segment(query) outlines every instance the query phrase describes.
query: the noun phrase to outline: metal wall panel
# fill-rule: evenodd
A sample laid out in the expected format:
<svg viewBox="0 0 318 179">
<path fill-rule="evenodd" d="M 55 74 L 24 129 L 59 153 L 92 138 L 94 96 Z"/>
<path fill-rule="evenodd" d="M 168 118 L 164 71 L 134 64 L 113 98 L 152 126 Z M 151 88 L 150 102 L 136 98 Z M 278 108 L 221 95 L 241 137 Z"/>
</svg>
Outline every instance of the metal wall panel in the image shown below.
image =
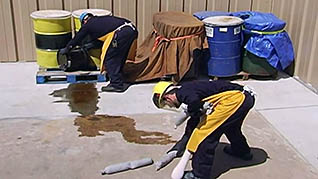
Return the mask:
<svg viewBox="0 0 318 179">
<path fill-rule="evenodd" d="M 2 44 L 0 50 L 0 61 L 17 61 L 16 45 L 15 38 L 13 22 L 12 9 L 11 5 L 10 0 L 1 0 L 0 5 L 0 31 L 3 33 L 0 33 L 0 41 Z"/>
<path fill-rule="evenodd" d="M 196 12 L 203 11 L 205 11 L 207 6 L 206 0 L 184 0 L 184 12 L 186 12 L 192 14 Z"/>
<path fill-rule="evenodd" d="M 293 43 L 294 50 L 295 56 L 295 63 L 297 63 L 297 53 L 299 45 L 300 35 L 301 30 L 302 18 L 305 12 L 304 11 L 304 5 L 303 1 L 293 0 L 288 1 L 282 0 L 273 0 L 272 5 L 272 10 L 271 12 L 281 19 L 285 21 L 287 25 L 286 25 L 285 29 L 288 33 Z M 289 68 L 287 71 L 291 74 L 295 71 L 293 68 Z M 285 15 L 288 13 L 284 13 L 284 11 L 288 11 L 290 15 Z M 289 5 L 287 6 L 284 4 L 288 3 Z"/>
<path fill-rule="evenodd" d="M 138 9 L 137 14 L 137 25 L 139 33 L 138 43 L 141 43 L 149 33 L 150 32 L 152 31 L 153 27 L 153 20 L 152 18 L 154 13 L 159 12 L 160 5 L 158 0 L 138 0 L 138 4 L 137 9 Z"/>
<path fill-rule="evenodd" d="M 57 9 L 62 10 L 63 8 L 63 1 L 61 0 L 38 0 L 39 5 L 39 9 L 41 10 L 52 9 Z"/>
<path fill-rule="evenodd" d="M 112 9 L 112 0 L 89 0 L 89 8 L 92 8 L 103 9 L 111 11 Z"/>
<path fill-rule="evenodd" d="M 161 0 L 161 11 L 183 11 L 183 0 Z"/>
<path fill-rule="evenodd" d="M 71 0 L 64 0 L 64 10 L 71 12 L 71 13 L 76 10 L 81 9 L 87 9 L 88 7 L 88 1 L 86 0 L 75 0 L 77 1 Z M 76 29 L 74 28 L 75 26 L 73 18 L 74 19 L 73 17 L 72 17 L 72 24 L 71 22 L 72 29 Z M 73 30 L 73 34 L 74 36 L 74 32 Z"/>
<path fill-rule="evenodd" d="M 255 11 L 267 12 L 271 12 L 272 8 L 273 0 L 253 0 L 252 3 L 252 10 Z"/>
<path fill-rule="evenodd" d="M 15 28 L 16 32 L 17 48 L 17 52 L 19 61 L 35 61 L 36 57 L 35 52 L 35 43 L 34 36 L 32 18 L 31 20 L 30 15 L 32 12 L 37 10 L 37 4 L 36 0 L 12 0 L 14 16 Z"/>
<path fill-rule="evenodd" d="M 87 0 L 64 0 L 64 9 L 69 11 L 71 12 L 75 10 L 82 9 L 87 9 L 88 7 Z"/>
<path fill-rule="evenodd" d="M 272 13 L 273 13 L 278 17 L 288 23 L 286 25 L 286 30 L 289 32 L 291 29 L 290 23 L 292 18 L 292 10 L 293 4 L 298 0 L 273 0 L 272 9 Z"/>
<path fill-rule="evenodd" d="M 297 54 L 298 49 L 299 45 L 300 35 L 302 24 L 302 19 L 304 15 L 305 11 L 304 10 L 304 3 L 303 1 L 293 0 L 289 2 L 291 5 L 290 9 L 282 9 L 282 11 L 290 11 L 290 18 L 287 18 L 282 15 L 283 13 L 273 11 L 274 14 L 286 21 L 287 25 L 287 31 L 289 34 L 292 40 L 294 48 L 295 53 Z M 273 5 L 273 10 L 275 10 L 274 7 Z"/>
<path fill-rule="evenodd" d="M 126 18 L 130 20 L 135 24 L 136 24 L 137 18 L 137 11 L 136 6 L 137 0 L 114 0 L 113 11 L 113 15 L 122 17 Z"/>
<path fill-rule="evenodd" d="M 302 1 L 294 0 L 273 0 L 272 11 L 275 15 L 284 20 L 287 24 L 286 29 L 290 36 L 292 40 L 294 48 L 295 54 L 295 75 L 299 77 L 303 81 L 306 83 L 311 83 L 318 90 L 318 74 L 316 69 L 318 69 L 317 56 L 317 33 L 318 1 L 316 0 L 306 0 Z"/>
<path fill-rule="evenodd" d="M 228 12 L 229 8 L 229 6 L 230 0 L 208 0 L 207 3 L 207 10 L 210 11 L 221 11 Z"/>
<path fill-rule="evenodd" d="M 313 41 L 312 45 L 312 49 L 311 53 L 310 58 L 309 68 L 307 78 L 308 76 L 308 82 L 313 85 L 313 86 L 317 91 L 318 89 L 318 53 L 318 31 L 317 33 L 318 25 L 318 14 L 316 10 L 316 19 L 314 31 Z M 317 6 L 316 9 L 318 8 Z"/>
<path fill-rule="evenodd" d="M 252 0 L 230 0 L 230 8 L 229 8 L 231 12 L 242 11 L 246 11 L 251 10 L 252 4 Z"/>
<path fill-rule="evenodd" d="M 297 63 L 297 57 L 298 47 L 299 45 L 295 43 L 295 40 L 300 38 L 300 34 L 297 35 L 299 36 L 292 35 L 294 34 L 289 33 L 290 32 L 288 27 L 292 27 L 291 26 L 294 21 L 294 20 L 291 15 L 293 10 L 296 10 L 292 7 L 295 7 L 295 1 L 297 1 L 298 0 L 294 0 L 287 2 L 285 1 L 287 0 L 274 0 L 273 2 L 272 11 L 276 16 L 283 20 L 287 23 L 286 28 L 287 31 L 291 37 L 292 39 L 295 52 L 296 60 L 296 65 Z M 299 19 L 300 21 L 298 25 L 299 30 L 301 31 L 302 19 Z M 298 15 L 302 15 L 299 17 L 303 17 L 304 15 L 304 11 L 302 10 L 301 14 Z M 286 5 L 286 3 L 288 4 L 290 5 Z M 289 12 L 289 13 L 287 12 L 288 10 Z"/>
<path fill-rule="evenodd" d="M 299 46 L 297 51 L 296 62 L 296 75 L 297 75 L 303 80 L 307 82 L 311 79 L 310 75 L 308 73 L 310 68 L 312 68 L 310 65 L 311 55 L 313 51 L 313 46 L 315 41 L 313 37 L 315 36 L 315 30 L 317 15 L 317 1 L 313 0 L 307 0 L 304 2 L 305 6 L 304 10 L 305 12 L 302 19 L 300 38 L 299 42 Z"/>
</svg>

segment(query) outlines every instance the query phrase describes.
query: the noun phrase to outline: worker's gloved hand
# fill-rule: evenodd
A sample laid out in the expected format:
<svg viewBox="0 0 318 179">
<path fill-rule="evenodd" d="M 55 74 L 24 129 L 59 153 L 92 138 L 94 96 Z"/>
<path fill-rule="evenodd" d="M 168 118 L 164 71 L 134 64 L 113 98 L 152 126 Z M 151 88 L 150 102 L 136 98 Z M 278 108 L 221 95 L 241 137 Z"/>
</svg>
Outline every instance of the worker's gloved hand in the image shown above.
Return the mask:
<svg viewBox="0 0 318 179">
<path fill-rule="evenodd" d="M 181 157 L 183 154 L 186 148 L 187 142 L 188 144 L 189 137 L 185 135 L 183 135 L 181 139 L 166 153 L 168 153 L 172 151 L 177 151 L 177 153 L 176 157 Z"/>
<path fill-rule="evenodd" d="M 64 55 L 68 53 L 69 52 L 69 48 L 67 47 L 60 49 L 59 52 L 60 55 Z"/>
</svg>

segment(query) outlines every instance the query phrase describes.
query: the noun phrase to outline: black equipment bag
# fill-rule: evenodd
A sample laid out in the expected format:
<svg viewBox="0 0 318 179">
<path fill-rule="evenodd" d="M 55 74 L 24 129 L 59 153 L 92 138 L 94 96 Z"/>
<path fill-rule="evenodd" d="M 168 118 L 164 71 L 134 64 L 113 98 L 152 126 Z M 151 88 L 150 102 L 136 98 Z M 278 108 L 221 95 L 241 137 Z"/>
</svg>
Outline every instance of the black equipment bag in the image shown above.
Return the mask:
<svg viewBox="0 0 318 179">
<path fill-rule="evenodd" d="M 66 72 L 81 71 L 92 71 L 97 70 L 97 68 L 95 64 L 89 55 L 87 50 L 85 49 L 87 48 L 78 47 L 74 47 L 76 48 L 71 49 L 68 53 L 64 55 L 60 54 L 60 51 L 58 51 L 57 55 L 57 59 L 60 70 L 61 69 Z"/>
</svg>

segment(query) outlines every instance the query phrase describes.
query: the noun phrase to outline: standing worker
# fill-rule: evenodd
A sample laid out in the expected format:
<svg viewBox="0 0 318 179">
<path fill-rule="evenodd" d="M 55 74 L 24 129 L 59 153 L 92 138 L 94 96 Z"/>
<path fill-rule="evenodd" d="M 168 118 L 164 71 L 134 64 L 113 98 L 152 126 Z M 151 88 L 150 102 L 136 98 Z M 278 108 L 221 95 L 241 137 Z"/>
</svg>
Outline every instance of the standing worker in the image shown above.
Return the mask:
<svg viewBox="0 0 318 179">
<path fill-rule="evenodd" d="M 223 151 L 228 154 L 246 160 L 251 160 L 253 157 L 251 150 L 241 130 L 241 127 L 245 118 L 249 111 L 253 106 L 255 101 L 253 92 L 246 86 L 246 87 L 226 81 L 217 80 L 215 81 L 194 81 L 185 83 L 180 86 L 176 86 L 169 82 L 158 82 L 154 88 L 153 95 L 153 103 L 159 108 L 163 108 L 166 106 L 179 108 L 182 103 L 187 104 L 187 111 L 191 118 L 187 122 L 183 138 L 170 150 L 177 150 L 179 158 L 183 153 L 189 153 L 193 154 L 192 161 L 192 171 L 182 174 L 184 178 L 203 179 L 211 177 L 211 171 L 216 147 L 222 134 L 225 134 L 232 145 L 224 147 Z M 203 106 L 205 102 L 212 104 L 212 110 L 202 120 Z"/>
<path fill-rule="evenodd" d="M 102 87 L 102 91 L 113 92 L 124 92 L 126 88 L 123 81 L 121 72 L 126 60 L 131 46 L 133 42 L 138 36 L 138 32 L 135 26 L 129 20 L 122 18 L 114 16 L 95 16 L 90 13 L 85 12 L 80 15 L 80 20 L 82 25 L 80 29 L 73 39 L 68 43 L 66 47 L 60 50 L 60 54 L 66 54 L 74 47 L 81 44 L 82 40 L 89 35 L 91 39 L 96 40 L 104 41 L 102 49 L 101 59 L 103 63 L 101 67 L 102 73 L 106 69 L 107 73 L 110 78 L 110 82 L 108 86 Z"/>
</svg>

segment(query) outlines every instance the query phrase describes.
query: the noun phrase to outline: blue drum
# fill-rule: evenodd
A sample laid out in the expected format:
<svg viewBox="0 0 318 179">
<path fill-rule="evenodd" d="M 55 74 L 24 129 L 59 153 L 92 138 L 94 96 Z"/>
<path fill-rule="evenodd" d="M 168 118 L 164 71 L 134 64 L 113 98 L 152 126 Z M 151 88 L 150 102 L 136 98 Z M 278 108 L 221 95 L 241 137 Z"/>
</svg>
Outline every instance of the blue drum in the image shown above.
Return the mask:
<svg viewBox="0 0 318 179">
<path fill-rule="evenodd" d="M 208 76 L 222 77 L 233 76 L 241 71 L 241 48 L 243 39 L 242 32 L 242 25 L 244 21 L 240 18 L 232 16 L 217 16 L 213 17 L 209 17 L 203 20 L 204 24 L 205 24 L 206 34 L 208 42 L 210 54 L 210 58 L 208 62 Z"/>
</svg>

